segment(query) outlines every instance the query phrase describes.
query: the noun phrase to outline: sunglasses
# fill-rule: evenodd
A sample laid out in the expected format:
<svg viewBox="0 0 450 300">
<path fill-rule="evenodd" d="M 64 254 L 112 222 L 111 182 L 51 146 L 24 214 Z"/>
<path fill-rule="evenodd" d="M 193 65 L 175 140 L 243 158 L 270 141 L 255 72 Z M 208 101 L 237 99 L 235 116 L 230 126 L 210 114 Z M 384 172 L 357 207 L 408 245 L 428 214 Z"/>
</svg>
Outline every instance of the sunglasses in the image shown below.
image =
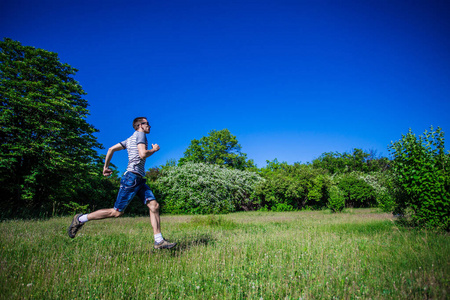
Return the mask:
<svg viewBox="0 0 450 300">
<path fill-rule="evenodd" d="M 142 122 L 141 125 L 149 125 L 149 122 Z"/>
</svg>

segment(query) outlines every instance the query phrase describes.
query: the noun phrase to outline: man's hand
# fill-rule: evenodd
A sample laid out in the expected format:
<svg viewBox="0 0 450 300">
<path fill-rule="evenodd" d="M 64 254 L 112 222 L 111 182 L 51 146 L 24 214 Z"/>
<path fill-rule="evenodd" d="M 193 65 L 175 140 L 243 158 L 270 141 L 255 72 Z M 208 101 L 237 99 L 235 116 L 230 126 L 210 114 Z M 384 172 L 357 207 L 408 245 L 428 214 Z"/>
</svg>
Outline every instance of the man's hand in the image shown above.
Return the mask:
<svg viewBox="0 0 450 300">
<path fill-rule="evenodd" d="M 119 151 L 125 149 L 120 143 L 117 144 L 109 148 L 105 158 L 105 162 L 103 170 L 103 174 L 104 176 L 108 176 L 112 174 L 113 172 L 110 168 L 109 170 L 109 165 L 114 152 Z"/>
<path fill-rule="evenodd" d="M 108 168 L 104 168 L 103 170 L 103 174 L 104 176 L 108 176 L 112 174 L 113 172 L 112 170 Z"/>
<path fill-rule="evenodd" d="M 160 150 L 160 146 L 157 144 L 152 144 L 152 148 L 154 151 L 155 152 L 159 151 Z"/>
</svg>

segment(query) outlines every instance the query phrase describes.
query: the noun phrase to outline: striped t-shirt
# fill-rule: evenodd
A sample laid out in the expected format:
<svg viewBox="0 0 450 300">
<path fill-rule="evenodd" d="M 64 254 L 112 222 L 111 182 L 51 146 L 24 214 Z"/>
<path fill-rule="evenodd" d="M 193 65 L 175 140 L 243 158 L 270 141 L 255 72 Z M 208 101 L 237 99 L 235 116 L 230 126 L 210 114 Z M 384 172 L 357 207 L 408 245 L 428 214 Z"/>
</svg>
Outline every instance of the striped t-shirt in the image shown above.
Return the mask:
<svg viewBox="0 0 450 300">
<path fill-rule="evenodd" d="M 134 173 L 139 174 L 145 178 L 145 165 L 146 159 L 141 159 L 138 149 L 137 145 L 141 143 L 145 144 L 145 150 L 148 146 L 146 135 L 144 132 L 135 131 L 131 137 L 124 141 L 119 143 L 127 150 L 128 154 L 128 162 L 127 171 Z"/>
</svg>

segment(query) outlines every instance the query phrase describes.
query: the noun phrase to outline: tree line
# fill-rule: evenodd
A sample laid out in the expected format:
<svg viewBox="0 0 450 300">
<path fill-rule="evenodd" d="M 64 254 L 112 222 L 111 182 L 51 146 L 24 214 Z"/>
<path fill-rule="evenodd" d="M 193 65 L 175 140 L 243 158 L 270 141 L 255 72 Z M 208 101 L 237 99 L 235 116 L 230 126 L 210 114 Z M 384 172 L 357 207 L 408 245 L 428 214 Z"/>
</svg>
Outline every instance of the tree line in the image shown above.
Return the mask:
<svg viewBox="0 0 450 300">
<path fill-rule="evenodd" d="M 327 152 L 310 162 L 290 164 L 276 160 L 268 161 L 266 167 L 258 168 L 242 151 L 242 147 L 228 129 L 213 130 L 200 139 L 193 139 L 180 160 L 147 170 L 147 181 L 162 204 L 163 212 L 175 214 L 209 214 L 248 210 L 284 211 L 327 208 L 336 213 L 348 207 L 376 207 L 400 216 L 410 224 L 449 229 L 450 196 L 449 153 L 445 151 L 444 134 L 441 128 L 431 129 L 418 137 L 411 131 L 389 146 L 391 159 L 379 156 L 374 152 L 356 148 L 347 153 Z M 0 42 L 0 86 L 1 106 L 0 117 L 1 129 L 0 168 L 1 218 L 22 218 L 51 216 L 109 207 L 115 199 L 120 180 L 117 168 L 111 177 L 102 176 L 103 158 L 97 153 L 102 147 L 93 134 L 99 131 L 85 120 L 89 113 L 82 86 L 74 79 L 77 70 L 60 61 L 56 53 L 23 45 L 19 42 L 7 38 Z M 140 214 L 144 212 L 136 200 L 127 208 L 128 214 Z"/>
</svg>

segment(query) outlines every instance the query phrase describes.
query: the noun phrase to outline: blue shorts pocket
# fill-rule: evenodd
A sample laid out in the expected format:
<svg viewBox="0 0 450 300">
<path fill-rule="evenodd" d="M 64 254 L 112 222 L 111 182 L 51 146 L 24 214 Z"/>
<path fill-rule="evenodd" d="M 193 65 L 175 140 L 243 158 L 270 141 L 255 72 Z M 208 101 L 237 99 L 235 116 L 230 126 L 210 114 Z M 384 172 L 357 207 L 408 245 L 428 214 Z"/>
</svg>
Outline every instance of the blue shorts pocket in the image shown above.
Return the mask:
<svg viewBox="0 0 450 300">
<path fill-rule="evenodd" d="M 133 176 L 124 176 L 121 181 L 121 183 L 120 181 L 121 187 L 128 188 L 133 188 L 137 186 L 138 182 L 137 178 Z"/>
</svg>

